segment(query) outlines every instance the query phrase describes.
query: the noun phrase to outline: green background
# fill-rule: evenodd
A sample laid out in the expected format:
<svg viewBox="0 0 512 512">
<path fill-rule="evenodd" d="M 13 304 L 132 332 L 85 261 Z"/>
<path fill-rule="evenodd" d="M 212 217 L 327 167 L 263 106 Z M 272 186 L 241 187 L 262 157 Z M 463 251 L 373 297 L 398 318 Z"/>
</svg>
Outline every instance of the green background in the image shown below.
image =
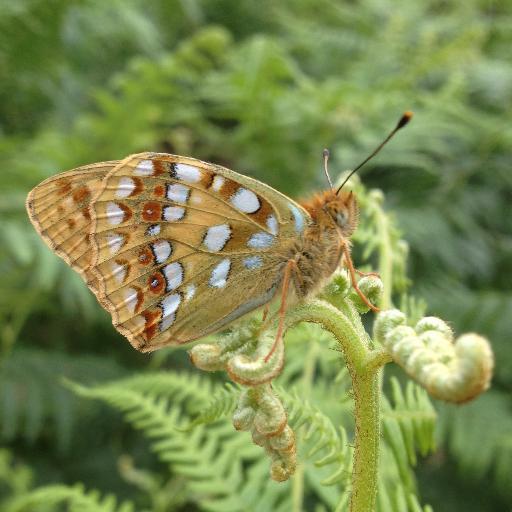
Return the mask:
<svg viewBox="0 0 512 512">
<path fill-rule="evenodd" d="M 82 481 L 87 486 L 133 498 L 137 492 L 120 477 L 116 464 L 121 454 L 130 453 L 139 465 L 159 469 L 143 441 L 111 410 L 76 397 L 61 385 L 61 375 L 86 383 L 130 375 L 150 367 L 191 368 L 183 351 L 156 357 L 137 354 L 111 326 L 107 316 L 77 276 L 40 242 L 23 211 L 27 191 L 49 175 L 94 161 L 118 159 L 135 152 L 151 150 L 181 154 L 219 163 L 257 178 L 295 198 L 326 187 L 321 167 L 322 148 L 330 147 L 332 174 L 355 166 L 380 141 L 404 110 L 414 110 L 414 120 L 360 175 L 365 187 L 382 189 L 404 237 L 410 244 L 408 271 L 411 282 L 410 293 L 427 301 L 429 313 L 450 320 L 456 332 L 476 331 L 490 339 L 497 358 L 492 390 L 463 408 L 435 403 L 439 412 L 437 452 L 421 460 L 416 471 L 421 501 L 440 511 L 509 510 L 512 499 L 512 346 L 511 342 L 512 202 L 511 148 L 512 144 L 512 3 L 508 1 L 423 1 L 232 0 L 189 1 L 0 0 L 0 345 L 2 364 L 0 379 L 0 440 L 18 460 L 31 466 L 37 483 Z M 186 504 L 172 510 L 196 510 Z"/>
</svg>

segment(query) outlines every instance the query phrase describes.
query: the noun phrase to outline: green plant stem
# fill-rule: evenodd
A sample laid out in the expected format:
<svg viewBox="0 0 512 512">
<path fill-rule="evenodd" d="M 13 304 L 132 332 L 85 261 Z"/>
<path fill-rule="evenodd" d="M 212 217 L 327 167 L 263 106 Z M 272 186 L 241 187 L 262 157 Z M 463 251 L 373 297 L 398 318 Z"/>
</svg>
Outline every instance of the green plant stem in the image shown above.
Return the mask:
<svg viewBox="0 0 512 512">
<path fill-rule="evenodd" d="M 373 350 L 369 355 L 366 363 L 368 371 L 376 371 L 378 370 L 387 363 L 393 361 L 393 359 L 389 352 L 383 348 L 380 347 Z"/>
<path fill-rule="evenodd" d="M 374 357 L 375 352 L 371 350 L 366 336 L 361 336 L 359 326 L 355 326 L 347 316 L 328 302 L 316 300 L 295 308 L 287 314 L 286 328 L 302 321 L 318 323 L 335 336 L 341 347 L 352 381 L 355 404 L 355 445 L 351 489 L 352 489 L 350 507 L 351 512 L 370 512 L 375 509 L 377 489 L 377 474 L 379 454 L 380 420 L 379 414 L 380 390 L 378 381 L 380 368 L 386 361 L 379 352 L 379 357 Z"/>
<path fill-rule="evenodd" d="M 380 423 L 380 413 L 379 409 L 380 397 L 380 389 L 378 377 L 378 372 L 367 372 L 363 374 L 358 372 L 352 378 L 355 408 L 355 436 L 354 459 L 352 477 L 352 490 L 350 506 L 351 512 L 374 511 L 376 502 L 379 453 Z"/>
</svg>

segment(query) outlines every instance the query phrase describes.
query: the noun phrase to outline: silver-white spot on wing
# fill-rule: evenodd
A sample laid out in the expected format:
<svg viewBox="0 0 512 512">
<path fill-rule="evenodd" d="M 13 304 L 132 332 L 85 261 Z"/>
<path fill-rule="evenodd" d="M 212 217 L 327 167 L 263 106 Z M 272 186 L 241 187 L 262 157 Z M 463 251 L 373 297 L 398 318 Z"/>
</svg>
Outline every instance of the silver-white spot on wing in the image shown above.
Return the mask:
<svg viewBox="0 0 512 512">
<path fill-rule="evenodd" d="M 175 262 L 165 266 L 162 270 L 164 276 L 166 281 L 166 291 L 170 291 L 175 289 L 181 285 L 183 281 L 184 274 L 184 270 L 182 265 L 178 262 Z"/>
<path fill-rule="evenodd" d="M 162 310 L 162 315 L 160 325 L 160 331 L 164 331 L 170 327 L 174 321 L 175 317 L 175 313 L 179 306 L 181 301 L 181 297 L 179 293 L 175 293 L 166 297 L 161 301 L 160 306 Z"/>
<path fill-rule="evenodd" d="M 263 262 L 261 257 L 254 255 L 256 256 L 251 256 L 244 258 L 243 263 L 246 268 L 250 270 L 256 269 L 262 266 Z"/>
<path fill-rule="evenodd" d="M 134 174 L 138 176 L 149 176 L 153 175 L 154 171 L 153 164 L 151 160 L 142 160 L 136 167 L 134 170 Z"/>
<path fill-rule="evenodd" d="M 260 200 L 255 193 L 250 190 L 241 187 L 231 196 L 230 200 L 234 207 L 240 211 L 246 213 L 253 213 L 259 210 L 261 206 Z"/>
<path fill-rule="evenodd" d="M 189 301 L 190 300 L 193 298 L 196 292 L 196 285 L 192 284 L 189 284 L 186 289 L 185 298 L 185 300 Z"/>
<path fill-rule="evenodd" d="M 138 291 L 133 288 L 126 288 L 124 291 L 124 296 L 125 298 L 123 302 L 127 309 L 130 313 L 134 313 L 138 301 L 137 292 Z"/>
<path fill-rule="evenodd" d="M 118 284 L 122 284 L 126 278 L 127 272 L 127 266 L 122 264 L 120 264 L 115 261 L 111 263 L 112 273 L 113 276 L 115 280 Z"/>
<path fill-rule="evenodd" d="M 254 249 L 262 249 L 270 247 L 274 241 L 274 236 L 262 231 L 263 232 L 258 232 L 252 235 L 247 242 L 247 246 Z"/>
<path fill-rule="evenodd" d="M 156 261 L 158 263 L 162 263 L 168 259 L 172 252 L 172 246 L 168 241 L 164 240 L 160 240 L 150 245 Z"/>
<path fill-rule="evenodd" d="M 115 202 L 109 202 L 106 207 L 106 211 L 108 222 L 112 225 L 118 225 L 122 223 L 125 217 L 125 213 L 121 207 Z"/>
<path fill-rule="evenodd" d="M 128 197 L 132 194 L 136 187 L 135 181 L 131 178 L 126 176 L 120 178 L 115 194 L 119 198 L 124 198 Z"/>
<path fill-rule="evenodd" d="M 170 222 L 175 221 L 181 220 L 184 217 L 185 213 L 185 209 L 184 207 L 174 206 L 166 206 L 163 210 L 163 219 Z"/>
<path fill-rule="evenodd" d="M 219 175 L 216 175 L 213 180 L 211 187 L 213 191 L 219 192 L 225 182 L 225 178 Z"/>
<path fill-rule="evenodd" d="M 209 281 L 210 286 L 217 288 L 223 288 L 226 284 L 231 265 L 231 262 L 229 258 L 224 259 L 215 266 L 211 273 Z"/>
<path fill-rule="evenodd" d="M 169 200 L 182 203 L 186 203 L 190 192 L 190 188 L 184 185 L 177 183 L 167 184 L 166 196 Z"/>
<path fill-rule="evenodd" d="M 277 235 L 278 233 L 278 223 L 276 217 L 272 214 L 267 217 L 266 223 L 269 230 L 272 234 L 273 235 Z"/>
<path fill-rule="evenodd" d="M 106 236 L 108 246 L 112 255 L 116 254 L 120 249 L 124 243 L 124 236 L 120 234 L 116 233 L 108 233 Z"/>
<path fill-rule="evenodd" d="M 297 233 L 301 233 L 303 232 L 305 223 L 303 215 L 299 209 L 294 205 L 290 203 L 288 206 L 294 218 L 295 228 L 295 229 Z"/>
<path fill-rule="evenodd" d="M 227 224 L 222 224 L 220 225 L 213 226 L 208 229 L 204 238 L 203 243 L 209 251 L 217 252 L 223 249 L 231 236 L 231 227 Z"/>
<path fill-rule="evenodd" d="M 175 319 L 175 313 L 171 313 L 165 317 L 164 316 L 160 322 L 159 327 L 159 328 L 161 332 L 162 332 L 168 329 L 173 323 Z"/>
<path fill-rule="evenodd" d="M 197 167 L 187 164 L 179 163 L 174 165 L 174 170 L 176 178 L 182 181 L 190 183 L 198 183 L 201 179 L 201 171 Z"/>
</svg>

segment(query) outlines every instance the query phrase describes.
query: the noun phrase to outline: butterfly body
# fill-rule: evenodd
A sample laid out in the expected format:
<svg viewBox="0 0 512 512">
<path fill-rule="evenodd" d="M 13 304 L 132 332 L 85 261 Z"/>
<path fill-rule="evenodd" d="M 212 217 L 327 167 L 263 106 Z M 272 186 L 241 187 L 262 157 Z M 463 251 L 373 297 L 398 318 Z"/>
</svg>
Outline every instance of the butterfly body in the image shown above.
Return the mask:
<svg viewBox="0 0 512 512">
<path fill-rule="evenodd" d="M 221 329 L 235 320 L 280 296 L 282 304 L 300 300 L 315 292 L 338 267 L 348 247 L 348 239 L 357 225 L 357 204 L 353 195 L 328 191 L 302 203 L 297 203 L 263 183 L 225 168 L 190 158 L 160 153 L 141 153 L 120 161 L 104 162 L 87 166 L 55 176 L 40 184 L 28 195 L 27 208 L 32 222 L 47 244 L 82 276 L 101 304 L 111 313 L 114 325 L 139 350 L 146 352 L 164 346 L 185 343 Z"/>
<path fill-rule="evenodd" d="M 344 251 L 349 245 L 349 237 L 357 227 L 358 209 L 356 200 L 352 193 L 337 195 L 332 189 L 314 196 L 308 201 L 301 202 L 311 219 L 301 244 L 293 257 L 297 264 L 297 272 L 295 276 L 295 290 L 299 293 L 299 297 L 303 299 L 319 290 L 325 282 L 336 270 L 339 266 L 343 257 Z"/>
</svg>

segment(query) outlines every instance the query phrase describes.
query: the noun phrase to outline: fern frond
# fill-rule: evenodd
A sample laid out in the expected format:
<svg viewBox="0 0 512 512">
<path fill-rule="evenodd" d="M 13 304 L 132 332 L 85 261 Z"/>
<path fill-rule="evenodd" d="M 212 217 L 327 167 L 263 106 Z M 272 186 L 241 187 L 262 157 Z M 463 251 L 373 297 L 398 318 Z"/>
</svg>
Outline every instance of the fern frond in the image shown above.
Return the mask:
<svg viewBox="0 0 512 512">
<path fill-rule="evenodd" d="M 171 402 L 169 398 L 142 392 L 141 388 L 148 389 L 145 384 L 138 381 L 139 386 L 133 386 L 135 379 L 127 379 L 95 388 L 86 388 L 73 383 L 68 384 L 74 391 L 83 396 L 102 400 L 125 413 L 126 419 L 136 428 L 142 431 L 147 438 L 151 440 L 152 449 L 160 459 L 168 464 L 173 473 L 185 477 L 190 499 L 198 502 L 207 510 L 227 510 L 238 511 L 245 508 L 243 494 L 244 475 L 243 465 L 263 459 L 263 453 L 246 438 L 233 430 L 232 426 L 226 421 L 210 425 L 207 431 L 202 424 L 189 433 L 190 419 L 182 407 Z M 189 382 L 187 378 L 170 374 L 159 374 L 148 377 L 159 391 L 165 389 L 165 383 L 174 385 L 178 382 L 186 388 Z M 251 481 L 251 487 L 265 484 L 268 479 L 268 467 L 262 466 L 263 471 L 259 474 L 259 480 Z M 203 406 L 207 404 L 207 392 L 195 397 L 202 399 Z"/>
<path fill-rule="evenodd" d="M 422 507 L 418 500 L 417 496 L 413 493 L 408 491 L 400 486 L 396 486 L 386 485 L 381 479 L 379 483 L 377 499 L 377 512 L 433 512 L 432 506 L 428 505 Z"/>
<path fill-rule="evenodd" d="M 274 386 L 274 390 L 283 400 L 288 412 L 288 422 L 295 430 L 305 425 L 306 431 L 304 438 L 307 444 L 306 459 L 314 462 L 315 466 L 320 467 L 336 464 L 337 470 L 322 481 L 322 485 L 334 485 L 344 480 L 350 470 L 351 456 L 351 449 L 348 444 L 346 431 L 342 429 L 337 430 L 330 419 L 318 409 L 301 399 L 297 392 L 291 393 L 285 391 L 282 387 Z M 237 386 L 227 385 L 226 387 L 218 391 L 209 405 L 189 424 L 188 429 L 203 424 L 211 423 L 233 412 L 236 406 L 240 390 Z"/>
<path fill-rule="evenodd" d="M 150 395 L 155 398 L 160 398 L 168 400 L 174 405 L 181 404 L 191 411 L 197 411 L 202 409 L 210 400 L 212 395 L 222 388 L 222 385 L 213 381 L 203 374 L 198 373 L 176 372 L 160 372 L 152 372 L 144 373 L 113 382 L 107 385 L 115 388 L 135 391 L 142 395 Z"/>
<path fill-rule="evenodd" d="M 398 478 L 404 481 L 410 489 L 414 487 L 408 463 L 416 463 L 416 449 L 423 455 L 434 448 L 433 429 L 436 415 L 425 392 L 413 383 L 409 383 L 404 394 L 396 379 L 391 379 L 394 407 L 385 398 L 383 404 L 383 427 L 385 439 L 393 455 L 393 459 L 398 471 L 393 478 Z M 336 429 L 331 419 L 319 410 L 303 400 L 297 393 L 291 393 L 280 387 L 273 387 L 283 400 L 288 411 L 290 425 L 296 430 L 304 426 L 305 430 L 301 459 L 304 465 L 311 461 L 316 467 L 330 466 L 337 468 L 322 479 L 321 485 L 335 485 L 345 487 L 350 474 L 352 451 L 345 428 Z M 234 410 L 239 391 L 234 385 L 218 390 L 211 403 L 187 426 L 189 428 L 206 423 L 214 422 L 229 414 Z M 389 482 L 389 472 L 386 476 Z"/>
<path fill-rule="evenodd" d="M 225 417 L 234 411 L 237 405 L 237 400 L 240 393 L 240 388 L 237 386 L 230 383 L 226 383 L 224 388 L 219 389 L 211 401 L 206 408 L 201 411 L 193 420 L 187 428 L 189 430 L 199 425 L 212 423 L 221 418 Z"/>
<path fill-rule="evenodd" d="M 30 444 L 35 442 L 44 433 L 51 432 L 60 451 L 64 451 L 69 447 L 78 416 L 84 412 L 71 394 L 63 388 L 59 379 L 63 376 L 79 379 L 86 382 L 93 380 L 101 380 L 118 377 L 122 374 L 122 369 L 113 361 L 95 356 L 81 355 L 68 355 L 56 350 L 16 349 L 0 365 L 0 435 L 4 441 L 10 441 L 18 437 Z"/>
<path fill-rule="evenodd" d="M 189 494 L 207 510 L 215 511 L 264 510 L 287 510 L 285 503 L 290 499 L 286 485 L 275 486 L 268 483 L 268 463 L 260 449 L 250 443 L 246 436 L 234 431 L 229 421 L 221 419 L 232 411 L 239 391 L 235 386 L 207 388 L 206 392 L 194 391 L 195 385 L 187 391 L 177 388 L 189 386 L 190 380 L 186 376 L 158 373 L 123 380 L 94 388 L 88 388 L 72 383 L 67 384 L 79 395 L 104 401 L 123 412 L 129 422 L 151 440 L 152 448 L 160 459 L 168 463 L 172 472 L 185 478 Z M 348 444 L 346 432 L 337 430 L 328 417 L 307 403 L 303 403 L 297 394 L 293 395 L 282 389 L 277 389 L 287 405 L 290 423 L 296 428 L 304 426 L 304 465 L 311 461 L 317 469 L 309 472 L 317 474 L 312 480 L 318 479 L 318 468 L 336 468 L 323 471 L 322 485 L 333 486 L 333 492 L 326 492 L 327 504 L 335 504 L 339 497 L 338 487 L 349 477 L 352 450 Z M 179 398 L 183 400 L 193 398 L 205 408 L 198 413 L 187 413 Z M 247 509 L 247 495 L 252 495 L 253 508 Z M 206 400 L 213 391 L 214 399 L 208 404 Z M 203 423 L 210 423 L 207 430 Z M 246 465 L 247 477 L 243 476 Z"/>
<path fill-rule="evenodd" d="M 336 464 L 336 471 L 323 480 L 322 484 L 327 486 L 346 482 L 350 470 L 352 454 L 352 449 L 349 444 L 346 430 L 341 427 L 337 429 L 333 424 L 330 418 L 318 409 L 307 402 L 303 401 L 297 393 L 292 394 L 279 387 L 275 387 L 276 392 L 282 397 L 287 409 L 290 423 L 295 430 L 305 425 L 306 431 L 304 438 L 307 444 L 306 458 L 313 461 L 316 467 L 322 467 Z"/>
<path fill-rule="evenodd" d="M 426 391 L 412 382 L 407 382 L 404 393 L 397 378 L 393 377 L 390 380 L 392 398 L 394 403 L 393 407 L 384 395 L 382 399 L 382 424 L 384 438 L 397 456 L 401 465 L 416 464 L 416 449 L 424 456 L 435 449 L 434 429 L 437 416 Z"/>
<path fill-rule="evenodd" d="M 58 485 L 49 485 L 35 489 L 23 495 L 16 497 L 5 505 L 4 512 L 35 512 L 42 511 L 46 512 L 62 510 L 61 505 L 67 505 L 68 512 L 134 512 L 135 510 L 133 503 L 126 501 L 119 504 L 117 498 L 112 495 L 107 495 L 102 497 L 100 493 L 96 491 L 86 491 L 80 483 L 74 486 Z"/>
<path fill-rule="evenodd" d="M 476 401 L 461 408 L 454 409 L 443 405 L 439 425 L 439 437 L 442 443 L 447 445 L 448 450 L 456 459 L 463 477 L 482 478 L 490 473 L 494 478 L 500 493 L 510 501 L 512 494 L 510 483 L 510 476 L 512 472 L 512 418 L 509 412 L 510 406 L 510 397 L 505 393 L 495 390 L 491 390 Z M 479 447 L 471 449 L 467 447 Z"/>
</svg>

